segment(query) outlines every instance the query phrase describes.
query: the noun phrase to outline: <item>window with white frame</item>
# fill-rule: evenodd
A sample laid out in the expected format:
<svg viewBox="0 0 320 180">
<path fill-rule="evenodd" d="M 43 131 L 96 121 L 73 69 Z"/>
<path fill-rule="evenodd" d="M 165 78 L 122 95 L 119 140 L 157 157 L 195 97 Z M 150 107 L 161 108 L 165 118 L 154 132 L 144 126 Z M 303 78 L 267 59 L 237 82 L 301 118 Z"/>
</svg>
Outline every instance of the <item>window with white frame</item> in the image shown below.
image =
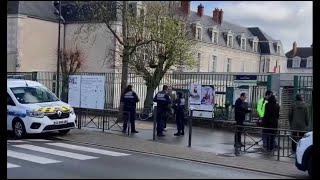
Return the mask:
<svg viewBox="0 0 320 180">
<path fill-rule="evenodd" d="M 300 68 L 300 58 L 293 58 L 293 60 L 292 67 L 295 68 Z"/>
<path fill-rule="evenodd" d="M 213 31 L 212 35 L 212 39 L 214 44 L 218 44 L 218 32 L 214 31 Z"/>
<path fill-rule="evenodd" d="M 241 49 L 244 50 L 245 50 L 246 46 L 246 43 L 245 38 L 241 38 Z"/>
<path fill-rule="evenodd" d="M 265 72 L 268 73 L 270 69 L 270 59 L 271 58 L 267 57 L 265 65 Z"/>
<path fill-rule="evenodd" d="M 200 72 L 200 67 L 201 57 L 201 53 L 198 53 L 197 66 L 197 71 Z"/>
<path fill-rule="evenodd" d="M 254 41 L 253 42 L 253 51 L 256 52 L 257 52 L 258 42 Z"/>
<path fill-rule="evenodd" d="M 312 68 L 313 67 L 312 64 L 312 57 L 308 57 L 310 58 L 307 58 L 307 68 Z"/>
<path fill-rule="evenodd" d="M 196 30 L 196 39 L 198 40 L 202 40 L 202 28 L 197 27 Z"/>
<path fill-rule="evenodd" d="M 228 35 L 227 41 L 227 45 L 228 47 L 232 47 L 233 36 L 232 35 Z"/>
<path fill-rule="evenodd" d="M 277 55 L 280 55 L 280 45 L 277 45 Z"/>
<path fill-rule="evenodd" d="M 232 59 L 231 58 L 227 58 L 226 72 L 231 72 L 231 63 Z"/>
<path fill-rule="evenodd" d="M 211 68 L 211 72 L 216 72 L 216 67 L 217 61 L 216 63 L 217 59 L 217 56 L 213 55 L 212 58 Z"/>
</svg>

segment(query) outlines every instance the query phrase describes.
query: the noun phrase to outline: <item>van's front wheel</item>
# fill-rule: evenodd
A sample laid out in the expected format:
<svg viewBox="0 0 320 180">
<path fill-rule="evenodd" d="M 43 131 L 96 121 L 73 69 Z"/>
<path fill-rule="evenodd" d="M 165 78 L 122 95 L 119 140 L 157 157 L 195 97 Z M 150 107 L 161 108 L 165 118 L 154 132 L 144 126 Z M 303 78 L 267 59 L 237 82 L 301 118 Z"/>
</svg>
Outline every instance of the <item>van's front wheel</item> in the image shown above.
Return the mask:
<svg viewBox="0 0 320 180">
<path fill-rule="evenodd" d="M 26 134 L 25 126 L 24 125 L 22 121 L 21 120 L 18 120 L 14 121 L 13 127 L 13 131 L 16 138 L 20 139 L 24 137 Z"/>
<path fill-rule="evenodd" d="M 59 130 L 59 133 L 63 135 L 64 135 L 70 132 L 70 129 L 66 129 L 68 130 Z"/>
</svg>

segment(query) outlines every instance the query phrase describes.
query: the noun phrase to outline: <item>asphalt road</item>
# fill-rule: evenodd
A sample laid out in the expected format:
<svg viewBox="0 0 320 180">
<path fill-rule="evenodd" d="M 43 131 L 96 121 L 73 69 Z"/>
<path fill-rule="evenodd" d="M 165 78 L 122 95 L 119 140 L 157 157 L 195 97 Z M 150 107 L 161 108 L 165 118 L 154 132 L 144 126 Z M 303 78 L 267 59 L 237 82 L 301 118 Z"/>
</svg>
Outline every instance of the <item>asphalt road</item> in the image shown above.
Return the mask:
<svg viewBox="0 0 320 180">
<path fill-rule="evenodd" d="M 60 140 L 29 139 L 25 139 L 21 141 L 17 140 L 8 140 L 7 149 L 7 164 L 7 175 L 8 179 L 16 178 L 21 179 L 74 178 L 80 179 L 105 178 L 149 178 L 153 179 L 186 178 L 241 178 L 245 179 L 258 178 L 286 178 L 284 177 L 232 168 L 195 162 L 164 157 L 114 149 L 74 143 Z"/>
</svg>

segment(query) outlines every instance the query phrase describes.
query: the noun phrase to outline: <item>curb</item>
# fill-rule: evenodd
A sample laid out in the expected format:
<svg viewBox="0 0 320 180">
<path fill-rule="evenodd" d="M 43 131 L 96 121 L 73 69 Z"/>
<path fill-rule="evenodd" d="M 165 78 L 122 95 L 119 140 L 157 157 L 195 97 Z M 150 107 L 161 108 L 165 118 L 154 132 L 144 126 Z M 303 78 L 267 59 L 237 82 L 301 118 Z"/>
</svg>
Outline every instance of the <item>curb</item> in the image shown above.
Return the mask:
<svg viewBox="0 0 320 180">
<path fill-rule="evenodd" d="M 158 153 L 149 152 L 145 151 L 128 149 L 111 146 L 107 145 L 91 143 L 87 142 L 78 141 L 66 138 L 58 137 L 54 137 L 61 140 L 83 144 L 91 145 L 96 146 L 111 148 L 121 150 L 128 151 L 145 154 L 151 155 L 155 155 L 160 156 L 171 158 L 194 162 L 206 164 L 216 165 L 225 167 L 238 169 L 250 171 L 261 173 L 274 175 L 279 176 L 288 177 L 292 178 L 297 179 L 297 177 L 283 173 L 278 173 L 267 171 L 258 170 L 250 168 L 244 167 L 236 167 L 238 166 L 224 164 L 211 162 L 207 161 L 199 160 L 191 158 L 183 158 L 169 155 Z"/>
</svg>

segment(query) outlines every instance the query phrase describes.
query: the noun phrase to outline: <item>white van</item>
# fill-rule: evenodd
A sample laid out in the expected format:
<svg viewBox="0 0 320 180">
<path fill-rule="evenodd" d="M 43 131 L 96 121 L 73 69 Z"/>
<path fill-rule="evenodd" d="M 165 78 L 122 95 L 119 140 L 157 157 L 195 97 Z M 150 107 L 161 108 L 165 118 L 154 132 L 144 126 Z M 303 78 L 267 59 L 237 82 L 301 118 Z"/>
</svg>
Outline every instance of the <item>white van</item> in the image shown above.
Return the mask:
<svg viewBox="0 0 320 180">
<path fill-rule="evenodd" d="M 298 169 L 302 171 L 306 171 L 307 170 L 310 177 L 312 178 L 312 156 L 313 138 L 313 132 L 309 132 L 304 135 L 304 136 L 298 143 L 298 145 L 296 149 L 296 160 L 295 164 Z"/>
<path fill-rule="evenodd" d="M 7 130 L 13 131 L 16 138 L 21 138 L 28 134 L 42 133 L 50 131 L 58 131 L 63 134 L 67 133 L 76 126 L 75 122 L 76 116 L 72 107 L 69 105 L 61 101 L 46 87 L 40 83 L 33 81 L 26 80 L 22 79 L 7 79 Z"/>
</svg>

